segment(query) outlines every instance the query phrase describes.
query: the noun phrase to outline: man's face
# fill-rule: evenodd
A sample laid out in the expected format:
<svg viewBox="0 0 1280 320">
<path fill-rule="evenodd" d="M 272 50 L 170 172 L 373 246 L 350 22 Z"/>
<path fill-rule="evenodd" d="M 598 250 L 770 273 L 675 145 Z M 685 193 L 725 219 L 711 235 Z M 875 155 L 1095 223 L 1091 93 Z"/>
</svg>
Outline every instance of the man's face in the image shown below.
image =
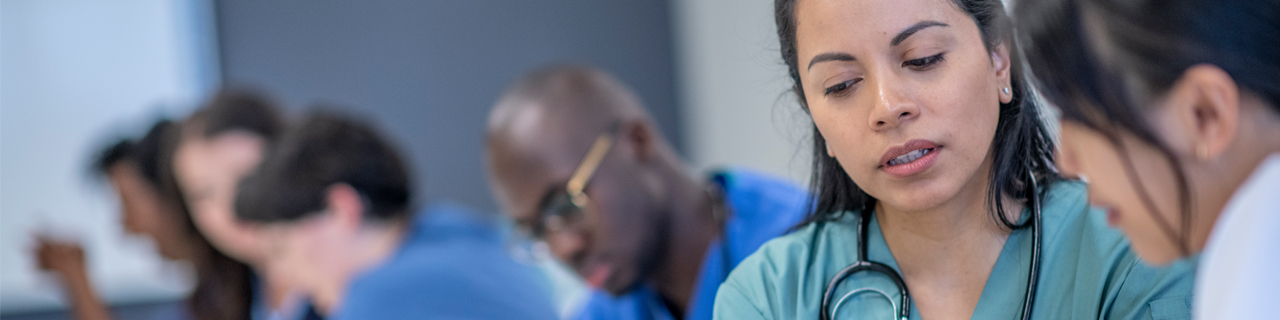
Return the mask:
<svg viewBox="0 0 1280 320">
<path fill-rule="evenodd" d="M 615 294 L 622 294 L 644 279 L 656 265 L 667 237 L 663 209 L 658 204 L 655 180 L 646 165 L 638 162 L 625 136 L 620 136 L 605 153 L 596 172 L 587 182 L 583 191 L 588 198 L 577 219 L 564 219 L 566 223 L 545 232 L 543 239 L 556 257 L 575 271 L 593 287 Z M 516 134 L 510 142 L 490 144 L 488 156 L 496 196 L 505 211 L 516 223 L 518 228 L 526 230 L 535 229 L 546 222 L 545 200 L 554 193 L 565 193 L 565 185 L 586 155 L 591 139 L 551 139 L 551 135 Z M 571 141 L 587 141 L 583 146 L 570 146 Z"/>
<path fill-rule="evenodd" d="M 217 249 L 238 260 L 255 263 L 263 258 L 264 244 L 255 228 L 236 219 L 233 208 L 238 184 L 261 160 L 264 144 L 257 136 L 242 132 L 230 132 L 207 138 L 198 134 L 184 133 L 184 137 L 175 154 L 175 174 L 188 206 L 193 221 L 199 230 Z"/>
</svg>

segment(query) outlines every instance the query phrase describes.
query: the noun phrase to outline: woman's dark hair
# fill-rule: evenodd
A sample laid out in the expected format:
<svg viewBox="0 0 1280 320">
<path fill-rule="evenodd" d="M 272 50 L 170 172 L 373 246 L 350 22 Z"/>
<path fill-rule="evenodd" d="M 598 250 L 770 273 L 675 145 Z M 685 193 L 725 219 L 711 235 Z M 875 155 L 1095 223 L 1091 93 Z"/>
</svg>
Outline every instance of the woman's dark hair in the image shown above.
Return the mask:
<svg viewBox="0 0 1280 320">
<path fill-rule="evenodd" d="M 173 154 L 180 140 L 180 127 L 172 121 L 161 118 L 139 140 L 122 139 L 103 149 L 95 159 L 92 169 L 96 174 L 106 176 L 114 166 L 127 161 L 135 165 L 139 174 L 158 194 L 166 213 L 171 214 L 166 219 L 185 236 L 183 245 L 191 251 L 190 259 L 196 271 L 197 283 L 187 302 L 188 310 L 195 320 L 241 320 L 249 318 L 253 291 L 250 284 L 250 271 L 248 266 L 229 257 L 214 248 L 195 227 L 172 172 Z"/>
<path fill-rule="evenodd" d="M 244 88 L 228 89 L 219 90 L 201 109 L 194 112 L 187 121 L 189 126 L 199 131 L 196 133 L 205 138 L 211 138 L 230 131 L 244 131 L 258 136 L 269 142 L 276 140 L 285 130 L 284 120 L 275 102 L 265 95 L 256 91 Z"/>
<path fill-rule="evenodd" d="M 91 176 L 96 177 L 104 178 L 109 176 L 111 171 L 114 166 L 125 161 L 132 161 L 132 152 L 135 142 L 129 138 L 121 138 L 99 150 L 94 157 L 89 170 Z"/>
<path fill-rule="evenodd" d="M 162 184 L 160 159 L 165 136 L 175 129 L 175 123 L 167 119 L 158 119 L 140 139 L 122 138 L 99 151 L 92 164 L 91 170 L 93 174 L 104 177 L 110 175 L 110 171 L 115 165 L 128 162 L 134 164 L 142 178 L 158 191 Z"/>
<path fill-rule="evenodd" d="M 362 216 L 368 221 L 388 221 L 407 216 L 411 193 L 408 169 L 395 147 L 376 130 L 365 122 L 353 117 L 321 109 L 311 113 L 281 138 L 278 147 L 266 156 L 258 170 L 241 182 L 236 201 L 236 214 L 241 219 L 265 223 L 294 221 L 316 214 L 327 206 L 326 190 L 335 184 L 342 183 L 351 186 L 364 199 L 365 211 Z"/>
<path fill-rule="evenodd" d="M 1028 200 L 1033 178 L 1040 189 L 1037 197 L 1043 197 L 1048 186 L 1058 179 L 1052 160 L 1053 143 L 1040 117 L 1038 106 L 1029 96 L 1028 85 L 1022 71 L 1022 61 L 1016 43 L 1012 41 L 1012 25 L 1000 0 L 952 0 L 955 5 L 970 16 L 978 27 L 986 49 L 990 51 L 1003 44 L 1010 50 L 1011 102 L 1001 104 L 996 132 L 992 144 L 993 160 L 987 197 L 992 217 L 999 225 L 1012 229 L 1025 228 L 1032 219 L 1020 224 L 1010 220 L 1004 209 L 1003 202 L 1005 196 L 1015 200 Z M 839 219 L 844 213 L 854 211 L 870 214 L 877 200 L 865 193 L 846 173 L 836 159 L 826 154 L 826 140 L 814 124 L 813 129 L 813 162 L 810 188 L 814 198 L 814 210 L 802 224 Z M 799 74 L 796 46 L 796 0 L 775 0 L 775 15 L 781 55 L 788 68 L 793 84 L 792 90 L 806 113 L 808 108 Z"/>
<path fill-rule="evenodd" d="M 189 209 L 173 175 L 172 162 L 176 148 L 182 139 L 182 134 L 174 134 L 165 155 L 169 167 L 165 170 L 169 196 L 179 201 L 179 220 L 184 230 L 193 236 L 194 263 L 198 281 L 188 303 L 190 310 L 197 320 L 249 319 L 254 297 L 252 268 L 242 262 L 229 257 L 213 246 L 199 231 L 191 219 Z M 198 137 L 213 138 L 223 133 L 240 130 L 262 137 L 269 149 L 285 128 L 282 117 L 276 104 L 266 96 L 256 91 L 245 89 L 222 89 L 187 119 L 182 130 L 193 130 Z"/>
<path fill-rule="evenodd" d="M 1154 99 L 1163 94 L 1192 66 L 1206 64 L 1217 66 L 1231 76 L 1241 90 L 1255 93 L 1268 102 L 1276 113 L 1280 115 L 1280 3 L 1273 0 L 1078 0 L 1022 1 L 1016 8 L 1022 42 L 1027 45 L 1028 64 L 1037 76 L 1044 97 L 1061 109 L 1063 118 L 1101 132 L 1121 155 L 1128 174 L 1144 204 L 1166 234 L 1185 254 L 1189 253 L 1185 239 L 1189 225 L 1191 192 L 1179 160 L 1153 130 L 1145 115 Z M 1165 220 L 1138 179 L 1119 137 L 1125 131 L 1159 150 L 1171 165 L 1178 182 L 1182 228 L 1179 236 Z"/>
<path fill-rule="evenodd" d="M 250 318 L 254 292 L 252 286 L 252 273 L 248 265 L 229 257 L 215 248 L 194 224 L 182 193 L 173 173 L 174 154 L 181 139 L 181 129 L 177 124 L 167 126 L 155 139 L 143 138 L 138 145 L 147 145 L 146 141 L 156 140 L 154 151 L 145 151 L 138 154 L 152 154 L 158 179 L 159 193 L 162 199 L 171 202 L 173 216 L 171 220 L 186 238 L 191 255 L 190 259 L 196 274 L 196 284 L 186 302 L 191 316 L 196 320 L 241 320 Z M 149 169 L 143 168 L 144 177 Z"/>
</svg>

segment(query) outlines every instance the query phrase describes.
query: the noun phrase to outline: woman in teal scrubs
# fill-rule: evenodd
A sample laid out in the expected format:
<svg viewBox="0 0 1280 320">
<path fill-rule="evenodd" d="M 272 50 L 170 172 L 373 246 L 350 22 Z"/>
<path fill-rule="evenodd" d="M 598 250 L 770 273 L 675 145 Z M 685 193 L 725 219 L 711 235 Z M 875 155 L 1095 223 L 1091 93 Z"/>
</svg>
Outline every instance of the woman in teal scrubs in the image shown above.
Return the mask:
<svg viewBox="0 0 1280 320">
<path fill-rule="evenodd" d="M 869 222 L 865 242 L 867 260 L 885 265 L 892 273 L 901 275 L 905 288 L 897 287 L 886 273 L 860 272 L 835 283 L 832 297 L 844 299 L 832 319 L 896 319 L 904 291 L 912 299 L 906 311 L 911 319 L 1082 319 L 1188 319 L 1192 277 L 1190 262 L 1156 269 L 1140 263 L 1121 234 L 1107 227 L 1102 217 L 1088 206 L 1083 183 L 1061 179 L 1052 168 L 1053 146 L 1021 72 L 1022 61 L 1012 40 L 1009 20 L 999 0 L 777 0 L 775 12 L 782 56 L 789 68 L 795 95 L 814 121 L 814 214 L 797 231 L 769 242 L 739 265 L 719 289 L 714 313 L 717 319 L 817 319 L 828 287 L 838 272 L 859 260 L 858 226 L 864 215 Z M 1040 220 L 1039 247 L 1031 224 Z"/>
</svg>

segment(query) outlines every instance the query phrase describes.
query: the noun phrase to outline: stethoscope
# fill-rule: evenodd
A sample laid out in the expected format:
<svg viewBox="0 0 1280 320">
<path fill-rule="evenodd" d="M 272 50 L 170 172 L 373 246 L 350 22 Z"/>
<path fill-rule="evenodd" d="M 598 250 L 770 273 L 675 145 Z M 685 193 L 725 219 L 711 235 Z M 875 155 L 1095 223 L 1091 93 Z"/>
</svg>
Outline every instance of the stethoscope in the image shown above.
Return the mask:
<svg viewBox="0 0 1280 320">
<path fill-rule="evenodd" d="M 858 230 L 860 240 L 858 244 L 857 261 L 845 268 L 835 275 L 827 286 L 822 300 L 819 315 L 819 320 L 831 320 L 845 301 L 854 295 L 865 292 L 878 294 L 888 300 L 898 315 L 896 319 L 908 320 L 911 307 L 911 299 L 906 285 L 900 274 L 885 264 L 868 260 L 867 256 L 868 230 L 872 213 L 868 212 L 861 214 Z M 1040 207 L 1038 193 L 1038 188 L 1033 174 L 1030 181 L 1028 201 L 1032 211 L 1032 243 L 1033 241 L 1031 268 L 1022 308 L 1021 319 L 1025 320 L 1030 319 L 1034 298 L 1038 281 L 1038 275 L 1040 264 L 1041 236 Z M 891 279 L 898 288 L 900 295 L 899 301 L 894 301 L 890 295 L 882 290 L 870 287 L 859 288 L 842 295 L 832 306 L 832 301 L 835 296 L 837 287 L 845 279 L 859 272 L 879 272 Z"/>
</svg>

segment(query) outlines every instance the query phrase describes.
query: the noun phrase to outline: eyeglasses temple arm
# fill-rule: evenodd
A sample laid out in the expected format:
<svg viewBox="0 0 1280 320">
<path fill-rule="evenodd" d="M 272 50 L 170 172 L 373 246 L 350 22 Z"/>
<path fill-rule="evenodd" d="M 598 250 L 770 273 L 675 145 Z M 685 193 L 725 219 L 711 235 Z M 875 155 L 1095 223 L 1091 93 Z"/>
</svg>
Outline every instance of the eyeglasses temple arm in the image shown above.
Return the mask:
<svg viewBox="0 0 1280 320">
<path fill-rule="evenodd" d="M 566 185 L 566 189 L 570 195 L 581 193 L 585 186 L 586 181 L 592 176 L 612 143 L 612 134 L 605 134 L 596 138 L 583 162 L 574 173 Z"/>
</svg>

